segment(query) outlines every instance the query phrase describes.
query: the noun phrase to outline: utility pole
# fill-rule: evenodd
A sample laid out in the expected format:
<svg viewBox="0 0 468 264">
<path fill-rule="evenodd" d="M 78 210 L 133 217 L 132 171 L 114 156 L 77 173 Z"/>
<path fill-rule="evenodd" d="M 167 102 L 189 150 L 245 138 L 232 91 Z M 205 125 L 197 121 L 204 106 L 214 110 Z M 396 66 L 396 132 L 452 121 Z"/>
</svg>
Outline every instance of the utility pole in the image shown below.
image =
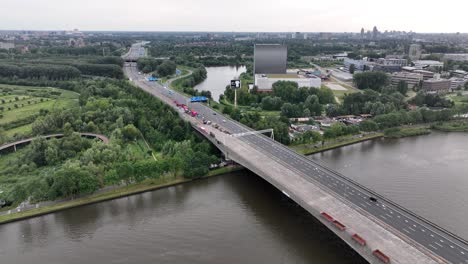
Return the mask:
<svg viewBox="0 0 468 264">
<path fill-rule="evenodd" d="M 234 107 L 237 108 L 237 89 L 234 89 L 235 93 L 234 102 Z"/>
</svg>

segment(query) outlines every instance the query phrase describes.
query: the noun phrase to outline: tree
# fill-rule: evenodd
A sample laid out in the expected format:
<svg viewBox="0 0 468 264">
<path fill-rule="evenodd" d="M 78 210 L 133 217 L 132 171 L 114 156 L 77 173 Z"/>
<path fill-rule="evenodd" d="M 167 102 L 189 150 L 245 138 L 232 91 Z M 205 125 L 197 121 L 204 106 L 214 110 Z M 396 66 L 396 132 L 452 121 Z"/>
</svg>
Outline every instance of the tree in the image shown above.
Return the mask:
<svg viewBox="0 0 468 264">
<path fill-rule="evenodd" d="M 353 64 L 352 63 L 349 67 L 349 73 L 354 74 L 355 72 L 355 65 Z"/>
<path fill-rule="evenodd" d="M 398 92 L 400 92 L 402 95 L 406 96 L 406 95 L 408 91 L 408 85 L 406 81 L 400 81 L 398 84 L 397 88 Z"/>
<path fill-rule="evenodd" d="M 138 137 L 140 136 L 140 132 L 133 124 L 129 124 L 122 129 L 122 133 L 125 139 L 130 140 L 134 140 Z"/>
<path fill-rule="evenodd" d="M 167 60 L 166 60 L 157 67 L 157 72 L 160 77 L 164 77 L 175 74 L 176 69 L 176 65 L 173 61 Z"/>
<path fill-rule="evenodd" d="M 322 114 L 322 106 L 319 102 L 319 100 L 318 96 L 314 95 L 311 95 L 306 98 L 304 105 L 305 108 L 309 109 L 310 113 L 315 116 L 321 116 Z"/>
<path fill-rule="evenodd" d="M 360 129 L 363 131 L 368 132 L 375 131 L 379 129 L 379 127 L 377 123 L 371 120 L 363 120 L 359 125 Z"/>
<path fill-rule="evenodd" d="M 353 75 L 353 81 L 357 88 L 364 90 L 365 89 L 371 89 L 377 91 L 381 91 L 383 87 L 385 87 L 389 82 L 389 77 L 386 73 L 382 72 L 364 72 L 360 73 L 357 73 Z"/>
<path fill-rule="evenodd" d="M 285 103 L 281 108 L 281 115 L 286 117 L 289 118 L 293 118 L 300 117 L 303 111 L 302 110 L 298 105 L 294 105 L 290 103 Z"/>
</svg>

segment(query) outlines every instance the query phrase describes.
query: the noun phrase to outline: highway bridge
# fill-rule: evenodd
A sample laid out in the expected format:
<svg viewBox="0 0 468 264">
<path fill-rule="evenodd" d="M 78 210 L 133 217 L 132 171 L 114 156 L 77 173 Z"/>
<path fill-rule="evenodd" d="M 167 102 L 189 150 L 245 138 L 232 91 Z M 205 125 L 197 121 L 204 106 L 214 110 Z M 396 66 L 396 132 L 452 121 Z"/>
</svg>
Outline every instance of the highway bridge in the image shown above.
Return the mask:
<svg viewBox="0 0 468 264">
<path fill-rule="evenodd" d="M 252 171 L 269 182 L 308 211 L 368 261 L 372 263 L 459 263 L 468 264 L 468 242 L 452 233 L 423 218 L 339 173 L 332 170 L 297 153 L 264 135 L 253 133 L 253 130 L 227 117 L 200 103 L 190 103 L 187 96 L 167 89 L 159 83 L 146 81 L 143 76 L 138 74 L 135 63 L 127 63 L 124 69 L 125 73 L 134 84 L 145 91 L 159 98 L 179 111 L 181 117 L 190 122 L 192 126 L 219 148 L 226 156 Z M 186 114 L 176 106 L 175 102 L 183 103 L 200 114 L 198 118 Z M 224 130 L 229 131 L 229 135 L 212 126 L 204 125 L 201 118 L 217 124 Z M 142 49 L 142 45 L 136 45 L 131 48 Z"/>
</svg>

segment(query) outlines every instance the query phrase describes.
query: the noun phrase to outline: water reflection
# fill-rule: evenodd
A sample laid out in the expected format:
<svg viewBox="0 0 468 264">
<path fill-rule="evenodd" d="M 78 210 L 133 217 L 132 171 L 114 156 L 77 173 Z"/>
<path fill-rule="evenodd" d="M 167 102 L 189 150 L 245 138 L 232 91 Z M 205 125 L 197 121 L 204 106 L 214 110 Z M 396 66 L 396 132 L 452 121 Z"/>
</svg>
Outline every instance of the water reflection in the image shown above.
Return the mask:
<svg viewBox="0 0 468 264">
<path fill-rule="evenodd" d="M 77 263 L 81 264 L 92 259 L 94 263 L 254 263 L 365 263 L 361 258 L 304 210 L 288 199 L 268 183 L 251 173 L 241 173 L 217 177 L 97 204 L 77 208 L 18 222 L 0 226 L 0 255 L 1 263 Z"/>
<path fill-rule="evenodd" d="M 429 135 L 399 139 L 380 139 L 352 145 L 310 156 L 311 159 L 323 162 L 334 169 L 389 198 L 418 214 L 465 238 L 468 238 L 468 228 L 460 219 L 465 219 L 468 214 L 468 197 L 464 190 L 468 189 L 468 178 L 465 172 L 468 171 L 468 133 L 451 133 L 433 132 Z"/>
</svg>

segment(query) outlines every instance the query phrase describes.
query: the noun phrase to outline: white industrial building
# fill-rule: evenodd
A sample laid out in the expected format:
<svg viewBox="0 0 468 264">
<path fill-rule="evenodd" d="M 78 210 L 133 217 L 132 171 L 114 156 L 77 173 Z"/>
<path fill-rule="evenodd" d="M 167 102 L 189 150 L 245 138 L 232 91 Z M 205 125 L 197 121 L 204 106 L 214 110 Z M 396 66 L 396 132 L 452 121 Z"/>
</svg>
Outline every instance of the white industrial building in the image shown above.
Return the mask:
<svg viewBox="0 0 468 264">
<path fill-rule="evenodd" d="M 272 87 L 275 82 L 280 81 L 289 81 L 297 83 L 299 88 L 300 87 L 321 88 L 321 79 L 317 77 L 311 76 L 307 76 L 295 74 L 255 74 L 255 83 L 257 87 L 259 92 L 267 92 L 272 91 Z"/>
</svg>

